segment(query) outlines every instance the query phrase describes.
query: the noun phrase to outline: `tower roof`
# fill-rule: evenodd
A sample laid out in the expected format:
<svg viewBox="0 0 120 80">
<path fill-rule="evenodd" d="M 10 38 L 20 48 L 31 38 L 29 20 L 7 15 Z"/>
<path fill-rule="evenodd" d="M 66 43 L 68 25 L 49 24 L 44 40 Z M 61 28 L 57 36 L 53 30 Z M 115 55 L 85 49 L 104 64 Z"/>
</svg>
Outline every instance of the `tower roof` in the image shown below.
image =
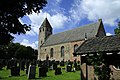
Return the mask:
<svg viewBox="0 0 120 80">
<path fill-rule="evenodd" d="M 41 26 L 41 29 L 43 27 L 52 28 L 47 18 L 46 17 Z"/>
</svg>

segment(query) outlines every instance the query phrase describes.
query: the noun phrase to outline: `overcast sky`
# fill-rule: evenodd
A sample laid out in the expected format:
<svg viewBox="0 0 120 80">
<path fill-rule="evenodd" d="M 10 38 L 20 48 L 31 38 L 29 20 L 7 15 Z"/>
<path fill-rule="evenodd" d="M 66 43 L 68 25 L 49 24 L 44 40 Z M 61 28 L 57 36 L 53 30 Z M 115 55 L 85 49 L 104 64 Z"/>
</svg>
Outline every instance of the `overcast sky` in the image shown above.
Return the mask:
<svg viewBox="0 0 120 80">
<path fill-rule="evenodd" d="M 18 42 L 22 44 L 22 45 L 29 46 L 33 47 L 33 48 L 37 49 L 38 43 L 38 31 L 40 26 L 46 17 L 47 17 L 50 23 L 53 28 L 53 32 L 54 34 L 65 31 L 66 30 L 74 29 L 74 28 L 91 23 L 96 22 L 99 20 L 97 19 L 102 19 L 104 26 L 107 35 L 112 35 L 114 34 L 114 30 L 117 26 L 117 22 L 120 21 L 120 0 L 48 0 L 48 4 L 41 10 L 39 14 L 33 13 L 34 14 L 24 16 L 22 19 L 19 19 L 22 24 L 30 24 L 31 26 L 31 31 L 27 32 L 24 36 L 23 34 L 19 35 L 15 35 L 15 37 L 14 42 Z"/>
</svg>

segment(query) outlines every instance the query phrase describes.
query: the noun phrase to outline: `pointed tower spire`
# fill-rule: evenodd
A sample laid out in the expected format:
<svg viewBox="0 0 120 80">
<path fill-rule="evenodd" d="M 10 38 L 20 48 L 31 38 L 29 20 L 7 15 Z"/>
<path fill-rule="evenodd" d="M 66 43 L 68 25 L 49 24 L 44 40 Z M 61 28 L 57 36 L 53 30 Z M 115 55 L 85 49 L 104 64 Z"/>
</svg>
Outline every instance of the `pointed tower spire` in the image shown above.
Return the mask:
<svg viewBox="0 0 120 80">
<path fill-rule="evenodd" d="M 39 45 L 41 46 L 47 39 L 52 33 L 52 28 L 47 18 L 46 17 L 42 24 L 40 28 L 39 29 Z"/>
<path fill-rule="evenodd" d="M 42 27 L 52 28 L 47 18 L 46 17 L 41 26 Z"/>
</svg>

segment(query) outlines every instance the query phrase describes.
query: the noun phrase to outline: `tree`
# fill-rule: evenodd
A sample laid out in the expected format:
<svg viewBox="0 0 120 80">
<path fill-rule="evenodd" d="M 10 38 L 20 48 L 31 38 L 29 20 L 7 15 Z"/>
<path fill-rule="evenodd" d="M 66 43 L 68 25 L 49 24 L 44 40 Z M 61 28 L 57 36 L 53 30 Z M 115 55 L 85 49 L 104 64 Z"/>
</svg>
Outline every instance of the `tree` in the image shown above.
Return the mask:
<svg viewBox="0 0 120 80">
<path fill-rule="evenodd" d="M 7 52 L 6 56 L 9 60 L 10 59 L 12 58 L 16 56 L 15 55 L 16 50 L 20 48 L 22 46 L 18 43 L 10 43 L 6 46 L 7 48 Z"/>
<path fill-rule="evenodd" d="M 21 24 L 19 20 L 20 17 L 21 19 L 24 15 L 28 14 L 32 14 L 32 12 L 39 13 L 41 8 L 42 10 L 43 8 L 47 3 L 47 1 L 45 0 L 0 0 L 0 45 L 8 44 L 12 39 L 13 41 L 14 36 L 13 38 L 12 34 L 21 34 L 21 33 L 25 34 L 27 30 L 28 31 L 30 30 L 30 26 L 29 26 L 25 24 Z"/>
<path fill-rule="evenodd" d="M 115 34 L 120 34 L 120 22 L 118 22 L 118 28 L 117 28 L 114 30 Z"/>
<path fill-rule="evenodd" d="M 95 54 L 92 56 L 87 55 L 87 59 L 86 57 L 87 61 L 87 63 L 90 64 L 92 64 L 94 68 L 94 73 L 98 76 L 98 80 L 109 80 L 110 78 L 111 68 L 110 70 L 109 65 L 106 59 L 106 54 L 102 53 L 98 53 L 100 54 Z"/>
</svg>

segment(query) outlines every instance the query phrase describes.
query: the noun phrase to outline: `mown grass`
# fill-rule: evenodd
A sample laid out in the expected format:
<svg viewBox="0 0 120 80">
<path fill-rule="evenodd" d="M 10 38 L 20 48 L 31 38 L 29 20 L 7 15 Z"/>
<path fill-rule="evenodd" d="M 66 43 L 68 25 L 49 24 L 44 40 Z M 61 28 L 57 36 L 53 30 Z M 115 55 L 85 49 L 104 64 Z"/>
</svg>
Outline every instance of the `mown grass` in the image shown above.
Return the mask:
<svg viewBox="0 0 120 80">
<path fill-rule="evenodd" d="M 48 77 L 44 77 L 40 78 L 38 76 L 38 68 L 36 68 L 36 78 L 31 80 L 80 80 L 80 71 L 70 72 L 66 72 L 63 68 L 62 73 L 61 75 L 55 75 L 54 73 L 55 71 L 54 70 L 48 71 L 47 76 Z M 27 74 L 26 76 L 25 71 L 20 71 L 20 76 L 11 76 L 10 74 L 10 70 L 6 70 L 6 68 L 3 68 L 3 70 L 0 70 L 0 80 L 29 80 L 27 78 Z"/>
</svg>

